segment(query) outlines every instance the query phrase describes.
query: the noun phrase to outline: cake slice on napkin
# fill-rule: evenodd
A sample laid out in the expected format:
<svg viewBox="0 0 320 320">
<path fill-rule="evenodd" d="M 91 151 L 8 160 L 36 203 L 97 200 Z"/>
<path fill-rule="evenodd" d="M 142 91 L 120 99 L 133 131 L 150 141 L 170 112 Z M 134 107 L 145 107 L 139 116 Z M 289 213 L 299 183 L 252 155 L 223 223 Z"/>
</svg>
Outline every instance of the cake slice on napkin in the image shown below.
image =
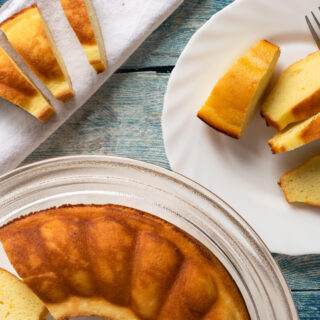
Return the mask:
<svg viewBox="0 0 320 320">
<path fill-rule="evenodd" d="M 31 289 L 14 275 L 0 268 L 0 320 L 45 320 L 48 313 L 47 309 L 44 305 L 42 301 L 31 291 Z"/>
<path fill-rule="evenodd" d="M 255 114 L 259 105 L 259 101 L 265 90 L 274 72 L 280 53 L 279 47 L 267 41 L 262 40 L 249 49 L 249 51 L 237 61 L 217 83 L 213 89 L 209 97 L 198 113 L 198 117 L 212 127 L 234 138 L 240 138 Z"/>
<path fill-rule="evenodd" d="M 97 18 L 91 0 L 60 0 L 62 7 L 69 22 L 80 42 L 85 52 L 89 62 L 98 74 L 99 73 L 104 72 L 107 68 L 106 52 L 102 35 L 98 19 Z"/>
<path fill-rule="evenodd" d="M 276 82 L 270 93 L 267 97 L 262 107 L 262 115 L 265 119 L 268 125 L 274 126 L 277 130 L 282 130 L 289 124 L 307 119 L 320 111 L 320 51 L 318 51 L 309 55 L 305 58 L 289 66 L 280 76 Z"/>
<path fill-rule="evenodd" d="M 41 121 L 46 121 L 54 112 L 54 110 L 46 99 L 19 67 L 11 58 L 4 49 L 0 47 L 0 96 L 5 99 L 17 105 L 25 110 Z"/>
<path fill-rule="evenodd" d="M 9 18 L 0 24 L 0 28 L 6 35 L 10 43 L 23 59 L 30 68 L 48 88 L 57 100 L 66 101 L 74 96 L 70 78 L 62 58 L 55 44 L 51 34 L 45 22 L 37 5 L 32 5 Z"/>
</svg>

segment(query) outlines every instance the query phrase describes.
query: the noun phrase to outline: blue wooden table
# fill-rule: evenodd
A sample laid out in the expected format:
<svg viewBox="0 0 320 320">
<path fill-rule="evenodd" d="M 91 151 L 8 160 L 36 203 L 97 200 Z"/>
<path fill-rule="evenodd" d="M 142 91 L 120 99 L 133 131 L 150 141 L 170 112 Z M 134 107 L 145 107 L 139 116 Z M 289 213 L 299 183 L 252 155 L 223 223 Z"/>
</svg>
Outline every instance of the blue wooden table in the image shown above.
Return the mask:
<svg viewBox="0 0 320 320">
<path fill-rule="evenodd" d="M 184 47 L 193 33 L 215 13 L 232 1 L 230 0 L 185 0 L 184 4 L 158 29 L 149 38 L 142 46 L 110 80 L 74 115 L 54 134 L 27 158 L 24 163 L 45 159 L 58 156 L 80 154 L 114 154 L 133 158 L 156 164 L 170 169 L 164 150 L 160 123 L 163 99 L 170 73 Z M 293 256 L 273 254 L 279 264 L 291 288 L 301 319 L 320 319 L 320 255 Z M 6 0 L 0 0 L 1 4 Z"/>
</svg>

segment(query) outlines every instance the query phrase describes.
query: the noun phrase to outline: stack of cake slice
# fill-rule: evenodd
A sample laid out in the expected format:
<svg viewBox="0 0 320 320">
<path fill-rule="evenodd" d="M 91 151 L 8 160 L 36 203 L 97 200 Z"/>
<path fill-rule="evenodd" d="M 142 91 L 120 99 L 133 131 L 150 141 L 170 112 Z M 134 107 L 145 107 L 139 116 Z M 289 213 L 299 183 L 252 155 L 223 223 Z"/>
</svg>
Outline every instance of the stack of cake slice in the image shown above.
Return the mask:
<svg viewBox="0 0 320 320">
<path fill-rule="evenodd" d="M 6 35 L 13 48 L 17 51 L 22 58 L 29 67 L 48 88 L 56 99 L 63 101 L 70 99 L 74 94 L 68 73 L 61 56 L 55 44 L 51 34 L 36 4 L 23 10 L 0 24 L 0 28 Z"/>
<path fill-rule="evenodd" d="M 55 43 L 48 26 L 43 18 L 40 10 L 36 4 L 34 4 L 10 17 L 0 24 L 0 28 L 5 34 L 8 40 L 14 49 L 20 56 L 33 73 L 42 81 L 52 94 L 55 99 L 65 102 L 74 96 L 74 92 L 69 74 L 62 57 Z M 0 48 L 0 65 L 1 69 L 0 88 L 0 96 L 16 104 L 40 120 L 45 121 L 54 113 L 54 109 L 40 91 L 8 54 L 7 52 Z M 61 0 L 64 11 L 84 50 L 90 63 L 96 71 L 98 73 L 105 71 L 107 67 L 105 48 L 98 21 L 95 15 L 92 3 L 88 0 Z"/>
<path fill-rule="evenodd" d="M 295 63 L 290 66 L 281 74 L 272 90 L 266 99 L 262 107 L 262 114 L 268 124 L 280 131 L 269 141 L 272 151 L 275 153 L 290 151 L 317 139 L 320 137 L 320 75 L 319 71 L 320 63 L 320 52 L 318 51 Z"/>
</svg>

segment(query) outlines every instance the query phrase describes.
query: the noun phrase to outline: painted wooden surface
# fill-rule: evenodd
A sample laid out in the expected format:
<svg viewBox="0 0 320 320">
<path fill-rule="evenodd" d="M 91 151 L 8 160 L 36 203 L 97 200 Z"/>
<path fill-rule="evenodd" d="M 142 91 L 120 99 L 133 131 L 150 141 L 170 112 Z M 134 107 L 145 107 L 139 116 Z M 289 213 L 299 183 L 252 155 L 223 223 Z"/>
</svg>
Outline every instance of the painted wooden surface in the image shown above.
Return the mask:
<svg viewBox="0 0 320 320">
<path fill-rule="evenodd" d="M 150 37 L 141 47 L 111 79 L 75 114 L 53 135 L 27 158 L 24 163 L 57 156 L 79 154 L 112 154 L 130 157 L 159 165 L 170 169 L 164 150 L 160 123 L 163 98 L 170 73 L 183 48 L 194 32 L 213 14 L 232 1 L 229 0 L 185 0 L 184 4 L 157 30 Z M 294 256 L 279 255 L 274 253 L 275 258 L 282 270 L 292 291 L 301 319 L 320 319 L 320 255 Z"/>
</svg>

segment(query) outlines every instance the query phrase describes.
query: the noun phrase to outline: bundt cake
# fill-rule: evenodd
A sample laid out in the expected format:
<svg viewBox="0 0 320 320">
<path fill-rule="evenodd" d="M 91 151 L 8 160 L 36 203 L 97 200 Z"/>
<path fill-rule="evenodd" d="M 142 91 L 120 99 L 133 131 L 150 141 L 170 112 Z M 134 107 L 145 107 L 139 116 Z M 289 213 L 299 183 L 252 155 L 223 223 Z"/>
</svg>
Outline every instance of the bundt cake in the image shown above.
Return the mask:
<svg viewBox="0 0 320 320">
<path fill-rule="evenodd" d="M 304 120 L 320 112 L 320 76 L 319 72 L 320 58 L 320 51 L 318 51 L 309 55 L 305 58 L 291 65 L 280 75 L 270 93 L 265 100 L 262 107 L 262 115 L 265 119 L 268 125 L 275 127 L 278 131 L 284 129 L 288 124 Z"/>
<path fill-rule="evenodd" d="M 279 183 L 280 186 L 284 192 L 287 202 L 303 202 L 312 205 L 316 206 L 320 206 L 320 155 L 319 155 L 312 158 L 308 161 L 302 165 L 290 171 L 282 176 Z"/>
<path fill-rule="evenodd" d="M 0 96 L 24 109 L 38 119 L 44 122 L 54 113 L 54 110 L 46 99 L 20 68 L 11 58 L 4 49 L 0 47 Z"/>
<path fill-rule="evenodd" d="M 240 138 L 243 134 L 256 112 L 261 98 L 274 72 L 280 53 L 279 47 L 264 40 L 256 44 L 228 70 L 224 76 L 218 80 L 209 97 L 198 113 L 198 117 L 212 127 L 226 134 L 235 138 Z"/>
<path fill-rule="evenodd" d="M 23 59 L 30 68 L 48 88 L 57 100 L 65 101 L 74 96 L 74 94 L 69 76 L 67 70 L 60 54 L 55 44 L 48 27 L 45 22 L 37 5 L 33 5 L 25 9 L 14 15 L 0 24 L 0 28 L 6 35 L 10 43 Z"/>
<path fill-rule="evenodd" d="M 45 320 L 48 312 L 42 301 L 20 280 L 15 276 L 5 270 L 0 268 L 0 320 Z"/>
<path fill-rule="evenodd" d="M 93 5 L 91 0 L 59 0 L 69 22 L 80 42 L 90 63 L 97 73 L 104 72 L 107 68 L 107 63 L 104 43 L 98 19 L 97 19 Z"/>
<path fill-rule="evenodd" d="M 239 320 L 250 319 L 242 297 L 236 285 L 226 270 L 213 254 L 201 244 L 183 231 L 159 218 L 132 208 L 115 205 L 79 205 L 77 206 L 64 206 L 34 213 L 11 222 L 0 229 L 0 239 L 11 263 L 25 282 L 45 303 L 53 317 L 57 320 L 67 319 L 79 316 L 98 316 L 114 320 L 195 320 L 199 319 L 212 320 Z"/>
<path fill-rule="evenodd" d="M 287 152 L 288 151 L 293 150 L 317 139 L 320 138 L 320 112 L 314 116 L 297 124 L 292 124 L 282 131 L 278 132 L 273 138 L 268 141 L 273 153 Z"/>
</svg>

